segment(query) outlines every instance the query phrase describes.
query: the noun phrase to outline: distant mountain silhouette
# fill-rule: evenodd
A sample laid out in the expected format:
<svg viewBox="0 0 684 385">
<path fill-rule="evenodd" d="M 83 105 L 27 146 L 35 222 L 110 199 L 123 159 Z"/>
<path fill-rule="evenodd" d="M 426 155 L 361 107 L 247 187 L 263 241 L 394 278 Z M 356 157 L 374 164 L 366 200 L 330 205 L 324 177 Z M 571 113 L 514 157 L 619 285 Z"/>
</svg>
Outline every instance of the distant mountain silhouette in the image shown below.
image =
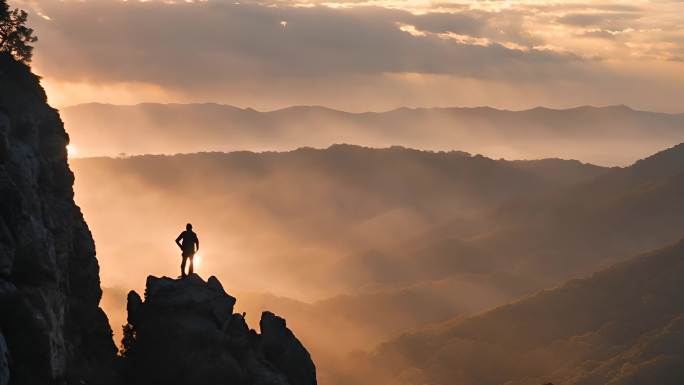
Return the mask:
<svg viewBox="0 0 684 385">
<path fill-rule="evenodd" d="M 374 271 L 369 277 L 370 282 L 382 279 L 400 280 L 411 283 L 426 277 L 416 277 L 416 272 L 424 272 L 434 279 L 444 278 L 455 272 L 506 271 L 530 276 L 556 279 L 592 271 L 599 266 L 605 266 L 632 254 L 643 252 L 674 241 L 684 234 L 684 204 L 681 198 L 684 193 L 684 145 L 678 145 L 637 162 L 629 167 L 612 169 L 589 180 L 542 194 L 509 201 L 481 220 L 485 224 L 475 232 L 464 233 L 462 220 L 456 218 L 453 222 L 430 229 L 407 245 L 375 251 L 373 260 L 362 254 L 342 263 L 352 270 Z M 441 258 L 451 263 L 433 263 L 433 272 L 418 268 L 425 261 L 437 262 Z M 390 273 L 397 270 L 411 272 L 409 277 Z"/>
<path fill-rule="evenodd" d="M 681 198 L 684 193 L 684 143 L 637 162 L 631 166 L 623 169 L 615 169 L 590 181 L 578 184 L 560 192 L 549 194 L 543 199 L 532 199 L 505 206 L 495 217 L 499 226 L 491 235 L 482 240 L 481 244 L 489 243 L 493 248 L 504 247 L 513 255 L 525 254 L 541 263 L 549 261 L 547 271 L 572 271 L 577 268 L 596 266 L 596 261 L 631 253 L 642 252 L 672 242 L 684 233 L 684 202 Z M 526 234 L 534 234 L 530 243 L 521 242 L 520 237 Z"/>
<path fill-rule="evenodd" d="M 526 170 L 547 180 L 561 184 L 570 185 L 585 182 L 606 173 L 609 169 L 573 160 L 556 159 L 550 158 L 551 159 L 527 160 L 523 160 L 513 161 L 511 164 L 520 169 Z"/>
<path fill-rule="evenodd" d="M 575 279 L 558 288 L 542 292 L 521 300 L 466 319 L 460 319 L 408 333 L 380 347 L 373 358 L 376 363 L 387 370 L 394 384 L 494 384 L 531 385 L 546 382 L 573 385 L 679 384 L 684 376 L 684 295 L 682 276 L 684 272 L 684 240 L 675 245 L 617 265 L 583 279 Z"/>
<path fill-rule="evenodd" d="M 633 110 L 625 106 L 593 107 L 586 106 L 562 110 L 541 107 L 524 111 L 506 111 L 486 107 L 472 108 L 402 108 L 385 112 L 350 113 L 317 106 L 301 106 L 266 112 L 215 104 L 142 104 L 131 106 L 121 106 L 101 104 L 83 104 L 62 109 L 63 118 L 70 128 L 74 144 L 83 156 L 159 153 L 186 153 L 211 150 L 222 151 L 249 150 L 290 150 L 303 146 L 322 148 L 338 143 L 351 143 L 376 147 L 396 145 L 422 149 L 444 150 L 457 149 L 497 157 L 534 159 L 559 156 L 605 165 L 625 165 L 665 147 L 684 141 L 684 116 Z"/>
</svg>

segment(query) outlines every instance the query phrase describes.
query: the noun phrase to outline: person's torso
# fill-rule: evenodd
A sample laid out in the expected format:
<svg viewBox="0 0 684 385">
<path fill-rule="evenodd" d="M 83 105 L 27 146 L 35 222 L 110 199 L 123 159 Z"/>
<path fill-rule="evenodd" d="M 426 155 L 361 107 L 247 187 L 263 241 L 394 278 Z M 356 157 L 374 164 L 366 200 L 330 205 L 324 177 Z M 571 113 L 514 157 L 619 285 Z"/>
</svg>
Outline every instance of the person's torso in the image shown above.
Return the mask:
<svg viewBox="0 0 684 385">
<path fill-rule="evenodd" d="M 182 237 L 182 245 L 183 251 L 188 252 L 194 252 L 195 250 L 195 244 L 197 240 L 197 238 L 195 233 L 191 231 L 184 231 Z"/>
</svg>

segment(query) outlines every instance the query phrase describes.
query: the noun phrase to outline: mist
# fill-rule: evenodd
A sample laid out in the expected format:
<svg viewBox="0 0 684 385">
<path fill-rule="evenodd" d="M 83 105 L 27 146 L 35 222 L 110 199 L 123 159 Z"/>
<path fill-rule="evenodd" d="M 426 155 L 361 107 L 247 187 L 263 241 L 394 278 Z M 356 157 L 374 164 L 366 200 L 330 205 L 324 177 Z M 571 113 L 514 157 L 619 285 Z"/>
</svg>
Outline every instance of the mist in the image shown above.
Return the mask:
<svg viewBox="0 0 684 385">
<path fill-rule="evenodd" d="M 379 149 L 339 144 L 323 150 L 305 148 L 288 152 L 247 152 L 133 156 L 116 158 L 73 158 L 69 161 L 76 175 L 75 195 L 96 240 L 104 294 L 102 303 L 119 340 L 127 289 L 141 290 L 147 275 L 179 276 L 180 255 L 173 241 L 188 221 L 192 223 L 201 241 L 196 272 L 203 276 L 216 275 L 228 291 L 239 295 L 238 309 L 254 322 L 266 308 L 284 315 L 317 359 L 322 384 L 342 383 L 362 369 L 346 366 L 376 348 L 410 330 L 454 319 L 461 319 L 593 271 L 676 239 L 684 230 L 680 205 L 673 205 L 681 188 L 681 146 L 624 168 L 609 168 L 563 160 L 515 161 L 495 160 L 462 152 L 429 152 L 398 147 Z M 651 221 L 641 216 L 644 211 L 652 212 Z M 623 199 L 614 200 L 615 191 L 622 191 Z M 643 190 L 646 184 L 661 187 Z"/>
<path fill-rule="evenodd" d="M 625 166 L 671 145 L 684 141 L 684 116 L 633 110 L 626 106 L 596 107 L 587 106 L 560 110 L 539 107 L 531 110 L 519 111 L 498 110 L 486 107 L 474 108 L 434 108 L 418 109 L 402 108 L 385 112 L 350 113 L 326 108 L 301 106 L 266 112 L 215 104 L 144 104 L 129 106 L 86 104 L 62 109 L 62 117 L 68 126 L 74 155 L 82 157 L 157 154 L 191 153 L 205 151 L 288 151 L 303 147 L 325 148 L 336 143 L 350 143 L 379 148 L 397 145 L 411 148 L 439 151 L 461 150 L 494 158 L 521 159 L 564 158 L 606 166 Z"/>
</svg>

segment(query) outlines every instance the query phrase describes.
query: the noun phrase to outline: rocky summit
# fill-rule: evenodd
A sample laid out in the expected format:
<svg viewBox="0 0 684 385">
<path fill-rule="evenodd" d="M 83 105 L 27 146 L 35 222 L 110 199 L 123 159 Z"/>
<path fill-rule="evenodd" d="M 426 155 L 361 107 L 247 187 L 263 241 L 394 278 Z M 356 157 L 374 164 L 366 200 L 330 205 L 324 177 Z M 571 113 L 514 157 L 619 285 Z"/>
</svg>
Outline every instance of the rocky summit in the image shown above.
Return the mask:
<svg viewBox="0 0 684 385">
<path fill-rule="evenodd" d="M 215 277 L 211 277 L 205 282 L 197 273 L 182 279 L 148 277 L 144 298 L 134 291 L 128 294 L 128 323 L 125 327 L 123 350 L 126 382 L 145 384 L 193 384 L 316 385 L 316 369 L 308 352 L 287 327 L 285 320 L 269 312 L 262 313 L 260 324 L 261 334 L 248 327 L 243 315 L 232 313 L 236 299 L 226 293 L 221 284 Z"/>
</svg>

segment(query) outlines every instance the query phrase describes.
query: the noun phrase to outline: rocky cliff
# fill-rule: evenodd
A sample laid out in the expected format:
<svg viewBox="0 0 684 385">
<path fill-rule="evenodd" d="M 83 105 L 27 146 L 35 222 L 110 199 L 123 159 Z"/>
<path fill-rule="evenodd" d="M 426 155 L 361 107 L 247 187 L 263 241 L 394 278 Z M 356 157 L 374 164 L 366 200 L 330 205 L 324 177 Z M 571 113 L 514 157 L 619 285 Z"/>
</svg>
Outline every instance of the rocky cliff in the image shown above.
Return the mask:
<svg viewBox="0 0 684 385">
<path fill-rule="evenodd" d="M 24 65 L 16 62 L 7 54 L 0 55 L 0 384 L 41 384 L 89 382 L 89 378 L 114 359 L 116 351 L 106 316 L 98 306 L 101 295 L 98 264 L 92 237 L 79 209 L 74 203 L 72 186 L 74 178 L 67 164 L 66 146 L 69 140 L 57 111 L 49 106 L 38 78 Z"/>
<path fill-rule="evenodd" d="M 153 384 L 182 384 L 215 385 L 219 384 L 284 385 L 316 385 L 316 370 L 308 352 L 287 327 L 285 320 L 269 312 L 263 312 L 260 323 L 261 334 L 248 328 L 243 315 L 232 313 L 236 300 L 225 292 L 221 284 L 214 276 L 206 281 L 194 274 L 184 279 L 179 279 L 148 277 L 144 300 L 133 290 L 128 297 L 128 324 L 125 329 L 124 351 L 125 371 L 128 383 Z"/>
</svg>

